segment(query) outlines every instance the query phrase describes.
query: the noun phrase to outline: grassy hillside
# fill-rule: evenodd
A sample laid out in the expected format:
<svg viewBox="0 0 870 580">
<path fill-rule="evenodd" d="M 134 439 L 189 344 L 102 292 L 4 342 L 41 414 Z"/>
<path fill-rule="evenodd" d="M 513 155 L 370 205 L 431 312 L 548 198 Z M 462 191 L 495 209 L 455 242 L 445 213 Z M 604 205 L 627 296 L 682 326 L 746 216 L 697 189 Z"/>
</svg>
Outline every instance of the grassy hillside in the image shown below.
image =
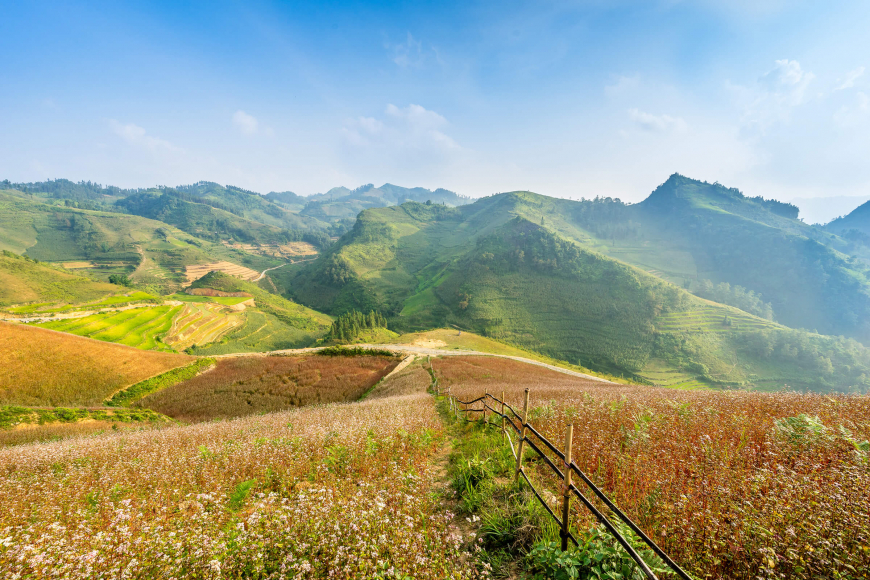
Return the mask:
<svg viewBox="0 0 870 580">
<path fill-rule="evenodd" d="M 630 216 L 643 226 L 637 230 L 641 240 L 651 232 L 658 237 L 667 233 L 670 243 L 692 255 L 698 278 L 739 285 L 759 293 L 763 300 L 771 304 L 776 320 L 791 327 L 813 329 L 826 334 L 851 336 L 860 340 L 870 340 L 870 285 L 866 264 L 841 253 L 849 250 L 848 243 L 816 228 L 803 224 L 780 208 L 762 200 L 745 198 L 740 192 L 715 184 L 708 184 L 673 175 L 645 201 L 630 208 Z"/>
<path fill-rule="evenodd" d="M 185 266 L 210 263 L 224 260 L 260 271 L 282 264 L 282 260 L 253 254 L 200 239 L 163 222 L 137 216 L 101 211 L 89 211 L 20 197 L 20 193 L 0 192 L 0 248 L 43 261 L 67 263 L 96 279 L 105 280 L 113 273 L 128 274 L 135 283 L 161 291 L 170 291 L 180 288 L 186 281 Z"/>
<path fill-rule="evenodd" d="M 193 359 L 185 355 L 144 351 L 126 346 L 109 343 L 33 327 L 4 323 L 0 323 L 0 404 L 43 406 L 82 405 L 99 405 L 116 391 L 146 378 L 189 363 Z"/>
<path fill-rule="evenodd" d="M 78 303 L 96 301 L 102 298 L 125 291 L 123 287 L 97 281 L 70 273 L 64 269 L 36 262 L 29 258 L 20 256 L 5 249 L 0 255 L 0 307 L 16 304 L 35 303 L 55 303 L 59 302 Z"/>
<path fill-rule="evenodd" d="M 460 208 L 411 203 L 363 212 L 353 230 L 288 286 L 300 302 L 337 314 L 353 309 L 386 313 L 393 330 L 408 331 L 452 325 L 577 365 L 638 380 L 688 388 L 706 385 L 752 385 L 763 388 L 791 387 L 815 389 L 863 390 L 868 386 L 870 351 L 855 342 L 798 332 L 734 308 L 702 300 L 648 272 L 609 257 L 601 251 L 599 239 L 576 225 L 583 204 L 518 192 L 488 198 Z M 774 346 L 755 351 L 756 341 Z"/>
</svg>

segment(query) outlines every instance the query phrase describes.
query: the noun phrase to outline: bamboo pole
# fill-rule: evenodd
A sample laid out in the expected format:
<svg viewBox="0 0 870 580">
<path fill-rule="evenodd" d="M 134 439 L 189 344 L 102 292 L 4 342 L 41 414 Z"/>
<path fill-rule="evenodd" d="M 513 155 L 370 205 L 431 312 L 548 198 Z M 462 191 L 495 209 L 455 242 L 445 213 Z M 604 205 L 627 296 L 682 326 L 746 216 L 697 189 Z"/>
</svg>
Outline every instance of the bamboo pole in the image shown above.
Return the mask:
<svg viewBox="0 0 870 580">
<path fill-rule="evenodd" d="M 485 392 L 485 396 L 483 400 L 482 401 L 483 406 L 482 411 L 483 422 L 486 426 L 487 424 L 487 410 L 488 392 Z"/>
<path fill-rule="evenodd" d="M 502 391 L 501 404 L 500 411 L 502 415 L 501 427 L 502 435 L 502 439 L 504 443 L 506 436 L 506 420 L 504 416 L 505 414 L 505 391 Z"/>
<path fill-rule="evenodd" d="M 516 465 L 514 482 L 516 483 L 519 479 L 520 474 L 523 469 L 522 464 L 523 452 L 527 428 L 529 397 L 529 389 L 526 387 L 524 395 L 524 401 L 522 423 L 521 435 L 519 439 L 518 446 L 517 461 Z"/>
<path fill-rule="evenodd" d="M 560 532 L 561 540 L 561 550 L 566 551 L 568 547 L 569 518 L 571 477 L 572 472 L 570 467 L 572 460 L 572 446 L 573 424 L 569 423 L 566 430 L 565 445 L 564 453 L 565 457 L 565 467 L 563 487 L 562 510 L 562 528 Z"/>
</svg>

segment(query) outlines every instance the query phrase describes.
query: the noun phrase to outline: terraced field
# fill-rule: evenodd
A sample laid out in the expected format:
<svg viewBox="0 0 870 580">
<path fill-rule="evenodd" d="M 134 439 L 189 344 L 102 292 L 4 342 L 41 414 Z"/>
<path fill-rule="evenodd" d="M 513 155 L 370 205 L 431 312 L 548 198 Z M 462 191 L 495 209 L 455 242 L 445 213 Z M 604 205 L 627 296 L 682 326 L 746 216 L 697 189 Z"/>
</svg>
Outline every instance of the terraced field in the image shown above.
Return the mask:
<svg viewBox="0 0 870 580">
<path fill-rule="evenodd" d="M 236 305 L 245 302 L 252 301 L 252 297 L 242 296 L 238 297 L 234 296 L 202 296 L 183 294 L 173 294 L 166 297 L 169 300 L 175 300 L 183 302 L 198 303 L 202 303 L 211 302 L 228 306 Z"/>
<path fill-rule="evenodd" d="M 244 280 L 253 281 L 259 277 L 261 273 L 246 267 L 224 261 L 198 265 L 186 266 L 186 273 L 188 284 L 200 278 L 211 271 L 220 271 Z"/>
<path fill-rule="evenodd" d="M 129 309 L 125 311 L 101 313 L 81 318 L 56 321 L 36 324 L 36 326 L 110 342 L 118 343 L 146 350 L 170 350 L 159 341 L 171 329 L 173 318 L 182 310 L 183 306 L 159 306 Z"/>
<path fill-rule="evenodd" d="M 184 305 L 181 311 L 175 318 L 169 331 L 163 340 L 164 343 L 179 351 L 194 345 L 204 345 L 218 340 L 228 332 L 244 323 L 243 315 L 232 311 L 224 305 L 211 302 L 192 302 Z M 237 301 L 245 298 L 236 298 Z"/>
<path fill-rule="evenodd" d="M 277 350 L 289 348 L 296 348 L 310 344 L 311 336 L 306 332 L 285 325 L 274 316 L 258 311 L 248 311 L 244 313 L 245 320 L 244 324 L 224 337 L 221 342 L 201 347 L 194 347 L 192 353 L 196 355 L 210 355 L 227 354 L 235 352 L 247 352 Z"/>
<path fill-rule="evenodd" d="M 656 319 L 656 329 L 663 332 L 722 332 L 756 330 L 777 327 L 775 323 L 751 315 L 737 309 L 718 306 L 706 306 L 702 308 L 688 311 L 665 314 Z"/>
<path fill-rule="evenodd" d="M 659 386 L 684 390 L 709 389 L 709 385 L 699 380 L 693 375 L 674 368 L 665 361 L 653 359 L 638 374 L 642 377 L 650 381 Z"/>
</svg>

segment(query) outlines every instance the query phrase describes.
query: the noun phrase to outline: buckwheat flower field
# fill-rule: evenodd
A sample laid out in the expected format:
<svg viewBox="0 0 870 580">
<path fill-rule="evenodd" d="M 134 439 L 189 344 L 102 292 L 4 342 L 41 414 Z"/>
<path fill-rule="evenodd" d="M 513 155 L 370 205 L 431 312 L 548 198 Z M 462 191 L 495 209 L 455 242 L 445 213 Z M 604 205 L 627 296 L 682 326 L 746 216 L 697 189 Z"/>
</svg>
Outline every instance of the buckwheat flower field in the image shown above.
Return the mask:
<svg viewBox="0 0 870 580">
<path fill-rule="evenodd" d="M 500 398 L 503 391 L 509 404 L 521 412 L 524 388 L 530 388 L 530 424 L 561 449 L 567 423 L 574 423 L 573 458 L 577 465 L 677 561 L 698 578 L 801 578 L 868 578 L 870 557 L 870 397 L 816 394 L 691 391 L 593 382 L 504 360 L 481 357 L 446 357 L 432 362 L 442 387 L 466 401 L 488 392 Z M 527 463 L 529 476 L 556 493 L 559 483 L 534 458 Z M 580 532 L 594 524 L 593 516 L 575 501 L 572 521 Z"/>
<path fill-rule="evenodd" d="M 0 449 L 0 566 L 5 578 L 210 578 L 475 578 L 470 543 L 452 523 L 454 517 L 440 507 L 431 459 L 445 436 L 430 397 L 424 393 L 365 402 L 314 407 L 222 422 L 100 436 Z"/>
</svg>

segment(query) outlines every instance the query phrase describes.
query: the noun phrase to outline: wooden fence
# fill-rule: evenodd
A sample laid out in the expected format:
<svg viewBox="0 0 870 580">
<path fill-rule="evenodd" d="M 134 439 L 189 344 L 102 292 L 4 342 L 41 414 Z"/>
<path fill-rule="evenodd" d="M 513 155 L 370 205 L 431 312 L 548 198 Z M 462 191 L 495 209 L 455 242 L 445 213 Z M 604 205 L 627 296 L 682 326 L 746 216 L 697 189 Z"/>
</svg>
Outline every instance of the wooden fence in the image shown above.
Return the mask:
<svg viewBox="0 0 870 580">
<path fill-rule="evenodd" d="M 505 400 L 504 393 L 500 399 L 488 393 L 471 401 L 463 401 L 451 394 L 449 387 L 442 391 L 433 371 L 433 388 L 437 396 L 445 396 L 451 411 L 458 418 L 460 414 L 468 421 L 479 420 L 491 425 L 490 418 L 500 417 L 502 436 L 509 444 L 516 461 L 514 479 L 515 483 L 522 476 L 536 497 L 560 528 L 561 550 L 567 550 L 569 541 L 580 545 L 569 529 L 570 503 L 572 496 L 577 498 L 615 538 L 642 570 L 649 580 L 659 580 L 629 542 L 614 525 L 583 493 L 571 480 L 575 474 L 612 513 L 635 533 L 681 580 L 693 579 L 680 567 L 600 490 L 580 469 L 572 459 L 573 424 L 567 423 L 563 451 L 538 432 L 528 421 L 530 390 L 525 388 L 522 414 L 516 412 Z M 526 445 L 535 452 L 561 481 L 561 519 L 550 507 L 530 480 L 523 466 L 523 459 Z M 541 450 L 542 445 L 558 458 L 556 463 Z M 511 429 L 517 440 L 516 447 L 513 443 Z"/>
</svg>

